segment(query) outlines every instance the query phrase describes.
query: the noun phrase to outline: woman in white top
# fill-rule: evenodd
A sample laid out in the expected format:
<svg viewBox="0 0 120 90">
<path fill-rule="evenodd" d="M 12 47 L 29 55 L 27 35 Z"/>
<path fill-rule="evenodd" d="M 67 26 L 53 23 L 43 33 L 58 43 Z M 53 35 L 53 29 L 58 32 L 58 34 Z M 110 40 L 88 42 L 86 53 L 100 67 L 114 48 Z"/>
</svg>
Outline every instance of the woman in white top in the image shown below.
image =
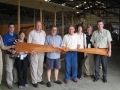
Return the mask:
<svg viewBox="0 0 120 90">
<path fill-rule="evenodd" d="M 83 26 L 80 24 L 78 24 L 77 27 L 78 32 L 76 33 L 79 39 L 79 42 L 80 46 L 78 47 L 82 48 L 86 48 L 86 34 L 85 34 L 81 31 L 83 30 Z M 77 76 L 80 80 L 81 79 L 82 71 L 82 62 L 84 58 L 85 54 L 82 52 L 78 52 L 78 69 Z"/>
</svg>

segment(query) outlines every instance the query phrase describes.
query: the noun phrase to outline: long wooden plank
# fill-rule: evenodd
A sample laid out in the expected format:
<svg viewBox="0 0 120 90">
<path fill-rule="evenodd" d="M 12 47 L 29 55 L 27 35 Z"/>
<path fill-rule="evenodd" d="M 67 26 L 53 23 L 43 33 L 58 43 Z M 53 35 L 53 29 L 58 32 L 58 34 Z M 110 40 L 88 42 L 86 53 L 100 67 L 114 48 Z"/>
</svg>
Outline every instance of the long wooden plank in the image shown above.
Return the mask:
<svg viewBox="0 0 120 90">
<path fill-rule="evenodd" d="M 94 54 L 107 55 L 108 51 L 107 49 L 103 49 L 93 48 L 79 49 L 72 50 L 66 47 L 55 47 L 55 48 L 50 45 L 43 45 L 28 43 L 24 43 L 18 42 L 17 41 L 15 50 L 18 52 L 23 52 L 27 51 L 29 53 L 33 52 L 31 51 L 40 52 L 62 52 L 73 51 L 82 52 Z"/>
<path fill-rule="evenodd" d="M 107 49 L 94 48 L 89 48 L 85 49 L 79 49 L 76 51 L 80 52 L 84 52 L 94 54 L 107 55 L 108 51 Z"/>
<path fill-rule="evenodd" d="M 54 48 L 50 45 L 42 45 L 29 43 L 24 43 L 18 42 L 17 41 L 15 50 L 18 52 L 23 52 L 27 51 L 29 53 L 33 52 L 31 51 L 40 52 L 60 52 L 64 50 L 59 47 Z"/>
</svg>

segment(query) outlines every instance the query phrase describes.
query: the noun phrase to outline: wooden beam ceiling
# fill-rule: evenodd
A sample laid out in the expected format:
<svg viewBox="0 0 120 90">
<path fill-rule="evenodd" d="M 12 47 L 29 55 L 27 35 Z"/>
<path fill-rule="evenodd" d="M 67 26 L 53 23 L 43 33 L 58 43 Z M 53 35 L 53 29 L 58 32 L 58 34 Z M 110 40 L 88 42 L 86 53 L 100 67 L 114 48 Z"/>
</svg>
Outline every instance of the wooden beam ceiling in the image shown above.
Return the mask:
<svg viewBox="0 0 120 90">
<path fill-rule="evenodd" d="M 75 12 L 79 11 L 79 10 L 71 8 L 72 7 L 64 6 L 51 2 L 46 2 L 42 0 L 20 0 L 20 4 L 21 6 L 31 8 L 40 9 L 40 5 L 42 5 L 42 9 L 47 11 L 51 11 L 54 12 L 55 10 L 55 6 L 56 8 L 56 12 L 63 11 L 61 10 Z M 11 4 L 14 5 L 18 5 L 18 0 L 0 0 L 1 3 Z"/>
</svg>

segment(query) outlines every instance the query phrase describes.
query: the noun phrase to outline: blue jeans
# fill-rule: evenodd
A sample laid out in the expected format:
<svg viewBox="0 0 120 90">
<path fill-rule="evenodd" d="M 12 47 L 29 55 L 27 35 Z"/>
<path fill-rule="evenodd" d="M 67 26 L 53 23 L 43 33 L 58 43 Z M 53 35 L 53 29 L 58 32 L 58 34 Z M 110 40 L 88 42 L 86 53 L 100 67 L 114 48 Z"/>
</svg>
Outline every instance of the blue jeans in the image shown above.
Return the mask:
<svg viewBox="0 0 120 90">
<path fill-rule="evenodd" d="M 72 67 L 72 78 L 73 80 L 77 78 L 77 52 L 67 52 L 65 56 L 65 75 L 64 80 L 69 80 L 70 75 L 71 73 L 70 72 Z"/>
</svg>

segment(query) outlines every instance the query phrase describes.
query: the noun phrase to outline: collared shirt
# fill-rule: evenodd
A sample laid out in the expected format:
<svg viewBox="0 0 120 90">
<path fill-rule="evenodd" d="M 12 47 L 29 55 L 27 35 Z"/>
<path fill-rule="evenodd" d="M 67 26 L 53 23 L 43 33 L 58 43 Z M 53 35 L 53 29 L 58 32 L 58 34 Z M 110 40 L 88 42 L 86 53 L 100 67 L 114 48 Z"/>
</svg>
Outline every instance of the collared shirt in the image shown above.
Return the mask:
<svg viewBox="0 0 120 90">
<path fill-rule="evenodd" d="M 27 43 L 28 41 L 28 43 L 32 43 L 44 45 L 46 34 L 44 30 L 41 30 L 41 32 L 37 32 L 36 30 L 32 30 L 29 34 Z"/>
<path fill-rule="evenodd" d="M 79 41 L 79 39 L 77 35 L 76 34 L 70 35 L 71 34 L 66 34 L 63 38 L 63 44 L 61 45 L 66 46 L 71 49 L 77 49 L 77 45 L 80 44 Z"/>
<path fill-rule="evenodd" d="M 77 33 L 74 33 L 78 36 L 80 47 L 81 48 L 86 48 L 86 34 L 82 33 L 84 34 L 81 35 Z"/>
<path fill-rule="evenodd" d="M 61 36 L 57 35 L 55 36 L 50 35 L 46 36 L 45 44 L 48 45 L 53 45 L 53 44 L 57 46 L 57 47 L 61 47 L 62 43 L 62 39 Z M 51 59 L 56 59 L 60 58 L 60 52 L 49 52 L 48 54 L 47 52 L 47 57 Z"/>
<path fill-rule="evenodd" d="M 90 41 L 94 43 L 96 47 L 101 48 L 108 48 L 108 42 L 111 42 L 112 40 L 111 35 L 109 31 L 105 29 L 104 28 L 101 32 L 98 30 L 94 31 Z"/>
</svg>

